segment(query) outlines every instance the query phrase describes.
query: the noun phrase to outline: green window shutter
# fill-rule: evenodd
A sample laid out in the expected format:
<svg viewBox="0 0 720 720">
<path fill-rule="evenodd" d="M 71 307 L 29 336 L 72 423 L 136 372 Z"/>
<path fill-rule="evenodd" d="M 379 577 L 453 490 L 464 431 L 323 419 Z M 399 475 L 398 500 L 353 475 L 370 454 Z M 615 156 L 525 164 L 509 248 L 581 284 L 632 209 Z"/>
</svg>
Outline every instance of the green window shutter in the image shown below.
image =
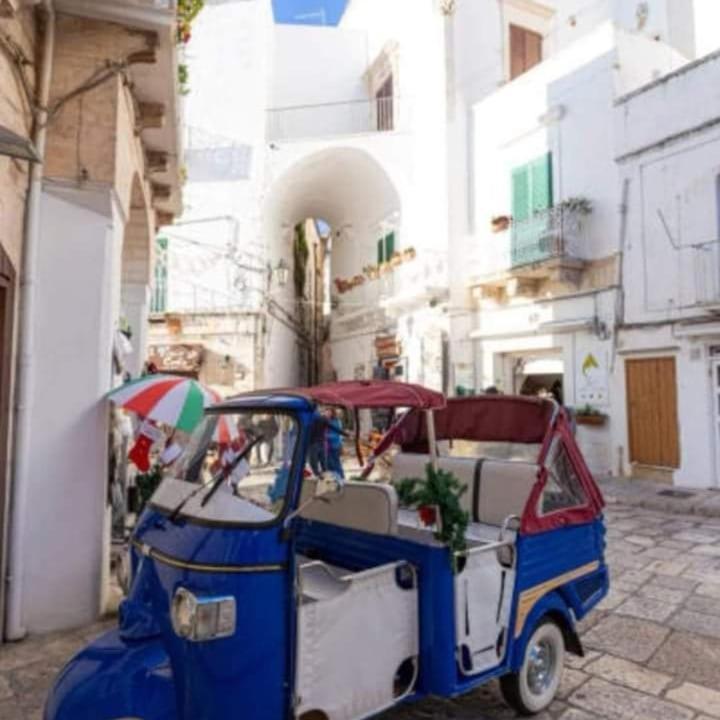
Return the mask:
<svg viewBox="0 0 720 720">
<path fill-rule="evenodd" d="M 382 264 L 385 260 L 384 249 L 384 238 L 382 238 L 377 241 L 377 261 L 378 265 Z"/>
<path fill-rule="evenodd" d="M 386 260 L 390 260 L 395 250 L 395 233 L 391 231 L 385 238 L 385 256 Z"/>
<path fill-rule="evenodd" d="M 525 165 L 512 170 L 512 217 L 515 222 L 527 220 L 530 215 L 530 174 L 528 171 L 528 166 Z"/>
<path fill-rule="evenodd" d="M 552 153 L 547 153 L 546 155 L 530 163 L 531 201 L 531 208 L 533 212 L 544 210 L 552 207 L 553 203 L 552 180 Z"/>
</svg>

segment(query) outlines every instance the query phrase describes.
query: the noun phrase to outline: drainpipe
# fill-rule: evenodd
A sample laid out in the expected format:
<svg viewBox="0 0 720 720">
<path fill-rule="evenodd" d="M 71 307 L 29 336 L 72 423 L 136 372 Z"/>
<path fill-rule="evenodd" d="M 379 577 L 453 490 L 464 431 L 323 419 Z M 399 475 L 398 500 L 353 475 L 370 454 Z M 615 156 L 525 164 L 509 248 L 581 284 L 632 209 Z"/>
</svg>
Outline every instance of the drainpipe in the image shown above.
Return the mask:
<svg viewBox="0 0 720 720">
<path fill-rule="evenodd" d="M 47 133 L 48 106 L 52 73 L 56 24 L 52 0 L 43 0 L 46 22 L 37 95 L 38 106 L 34 126 L 34 142 L 40 161 L 32 165 L 27 199 L 25 232 L 21 278 L 19 314 L 19 345 L 15 415 L 15 441 L 14 445 L 9 570 L 7 579 L 8 589 L 5 635 L 8 640 L 15 641 L 23 639 L 27 633 L 22 621 L 24 563 L 23 556 L 28 507 L 29 462 L 31 454 L 30 412 L 33 398 L 32 362 L 34 349 L 34 336 L 33 321 L 35 298 L 35 275 L 37 262 L 42 184 Z"/>
</svg>

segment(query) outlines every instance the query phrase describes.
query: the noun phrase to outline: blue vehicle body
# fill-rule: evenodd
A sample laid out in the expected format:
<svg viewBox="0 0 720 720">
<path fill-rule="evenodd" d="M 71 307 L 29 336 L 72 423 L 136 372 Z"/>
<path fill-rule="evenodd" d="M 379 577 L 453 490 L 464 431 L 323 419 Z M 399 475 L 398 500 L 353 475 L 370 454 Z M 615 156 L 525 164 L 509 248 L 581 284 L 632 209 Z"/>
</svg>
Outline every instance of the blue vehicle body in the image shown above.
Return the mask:
<svg viewBox="0 0 720 720">
<path fill-rule="evenodd" d="M 528 535 L 519 532 L 516 542 L 516 576 L 508 636 L 503 659 L 496 667 L 476 675 L 465 675 L 458 664 L 455 625 L 454 573 L 447 548 L 416 543 L 405 538 L 377 535 L 296 517 L 289 531 L 280 521 L 252 528 L 206 523 L 184 517 L 174 519 L 152 507 L 144 512 L 134 535 L 131 551 L 133 578 L 130 595 L 121 608 L 119 628 L 97 639 L 69 662 L 56 681 L 46 704 L 45 720 L 219 720 L 235 717 L 245 720 L 283 720 L 294 717 L 297 642 L 296 554 L 317 558 L 355 572 L 397 561 L 409 563 L 418 571 L 418 676 L 412 692 L 404 701 L 431 695 L 452 697 L 521 667 L 529 636 L 542 618 L 551 617 L 562 626 L 568 650 L 582 652 L 573 626 L 608 592 L 608 575 L 604 559 L 605 533 L 602 519 Z M 177 589 L 183 587 L 198 595 L 232 596 L 237 602 L 237 626 L 234 635 L 206 642 L 192 642 L 179 636 L 172 627 L 170 605 Z M 313 420 L 317 417 L 314 404 L 300 397 L 269 394 L 238 402 L 239 407 L 282 409 L 298 417 L 300 433 L 296 451 L 303 460 L 294 464 L 285 514 L 299 505 L 303 470 Z M 538 587 L 546 587 L 523 618 L 517 619 L 524 593 L 537 592 Z"/>
</svg>

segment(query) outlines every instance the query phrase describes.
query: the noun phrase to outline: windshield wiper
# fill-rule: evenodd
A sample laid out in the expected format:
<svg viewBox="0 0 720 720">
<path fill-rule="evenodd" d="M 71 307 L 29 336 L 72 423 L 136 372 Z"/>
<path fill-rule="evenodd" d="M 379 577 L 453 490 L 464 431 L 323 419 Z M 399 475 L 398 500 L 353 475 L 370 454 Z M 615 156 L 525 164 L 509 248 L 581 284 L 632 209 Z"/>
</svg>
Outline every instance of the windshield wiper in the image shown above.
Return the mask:
<svg viewBox="0 0 720 720">
<path fill-rule="evenodd" d="M 187 496 L 174 508 L 169 516 L 171 522 L 175 523 L 180 513 L 187 503 L 207 487 L 211 486 L 210 490 L 201 503 L 201 507 L 204 507 L 226 477 L 228 477 L 237 466 L 241 460 L 247 457 L 249 452 L 265 437 L 261 435 L 252 439 L 251 441 L 231 463 L 227 467 L 223 467 L 216 475 L 207 482 L 200 485 L 196 488 Z"/>
<path fill-rule="evenodd" d="M 264 436 L 260 435 L 252 440 L 243 451 L 224 468 L 218 474 L 211 482 L 211 486 L 207 493 L 203 498 L 201 502 L 201 507 L 205 507 L 225 479 L 230 476 L 237 467 L 241 461 L 245 459 L 253 448 L 260 442 L 264 440 Z"/>
</svg>

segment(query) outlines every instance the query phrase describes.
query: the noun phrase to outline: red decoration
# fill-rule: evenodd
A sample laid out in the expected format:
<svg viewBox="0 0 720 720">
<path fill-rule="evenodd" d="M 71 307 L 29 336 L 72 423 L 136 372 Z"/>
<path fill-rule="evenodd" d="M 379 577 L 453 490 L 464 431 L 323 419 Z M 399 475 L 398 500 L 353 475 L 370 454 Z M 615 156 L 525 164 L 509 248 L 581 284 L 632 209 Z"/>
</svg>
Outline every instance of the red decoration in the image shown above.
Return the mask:
<svg viewBox="0 0 720 720">
<path fill-rule="evenodd" d="M 418 508 L 418 514 L 421 521 L 425 526 L 432 526 L 436 524 L 437 520 L 437 508 L 434 506 L 429 506 L 425 505 Z"/>
<path fill-rule="evenodd" d="M 150 468 L 151 464 L 150 457 L 150 451 L 153 445 L 162 435 L 161 431 L 149 422 L 146 421 L 141 425 L 134 445 L 128 453 L 128 457 L 141 472 L 147 472 Z"/>
</svg>

